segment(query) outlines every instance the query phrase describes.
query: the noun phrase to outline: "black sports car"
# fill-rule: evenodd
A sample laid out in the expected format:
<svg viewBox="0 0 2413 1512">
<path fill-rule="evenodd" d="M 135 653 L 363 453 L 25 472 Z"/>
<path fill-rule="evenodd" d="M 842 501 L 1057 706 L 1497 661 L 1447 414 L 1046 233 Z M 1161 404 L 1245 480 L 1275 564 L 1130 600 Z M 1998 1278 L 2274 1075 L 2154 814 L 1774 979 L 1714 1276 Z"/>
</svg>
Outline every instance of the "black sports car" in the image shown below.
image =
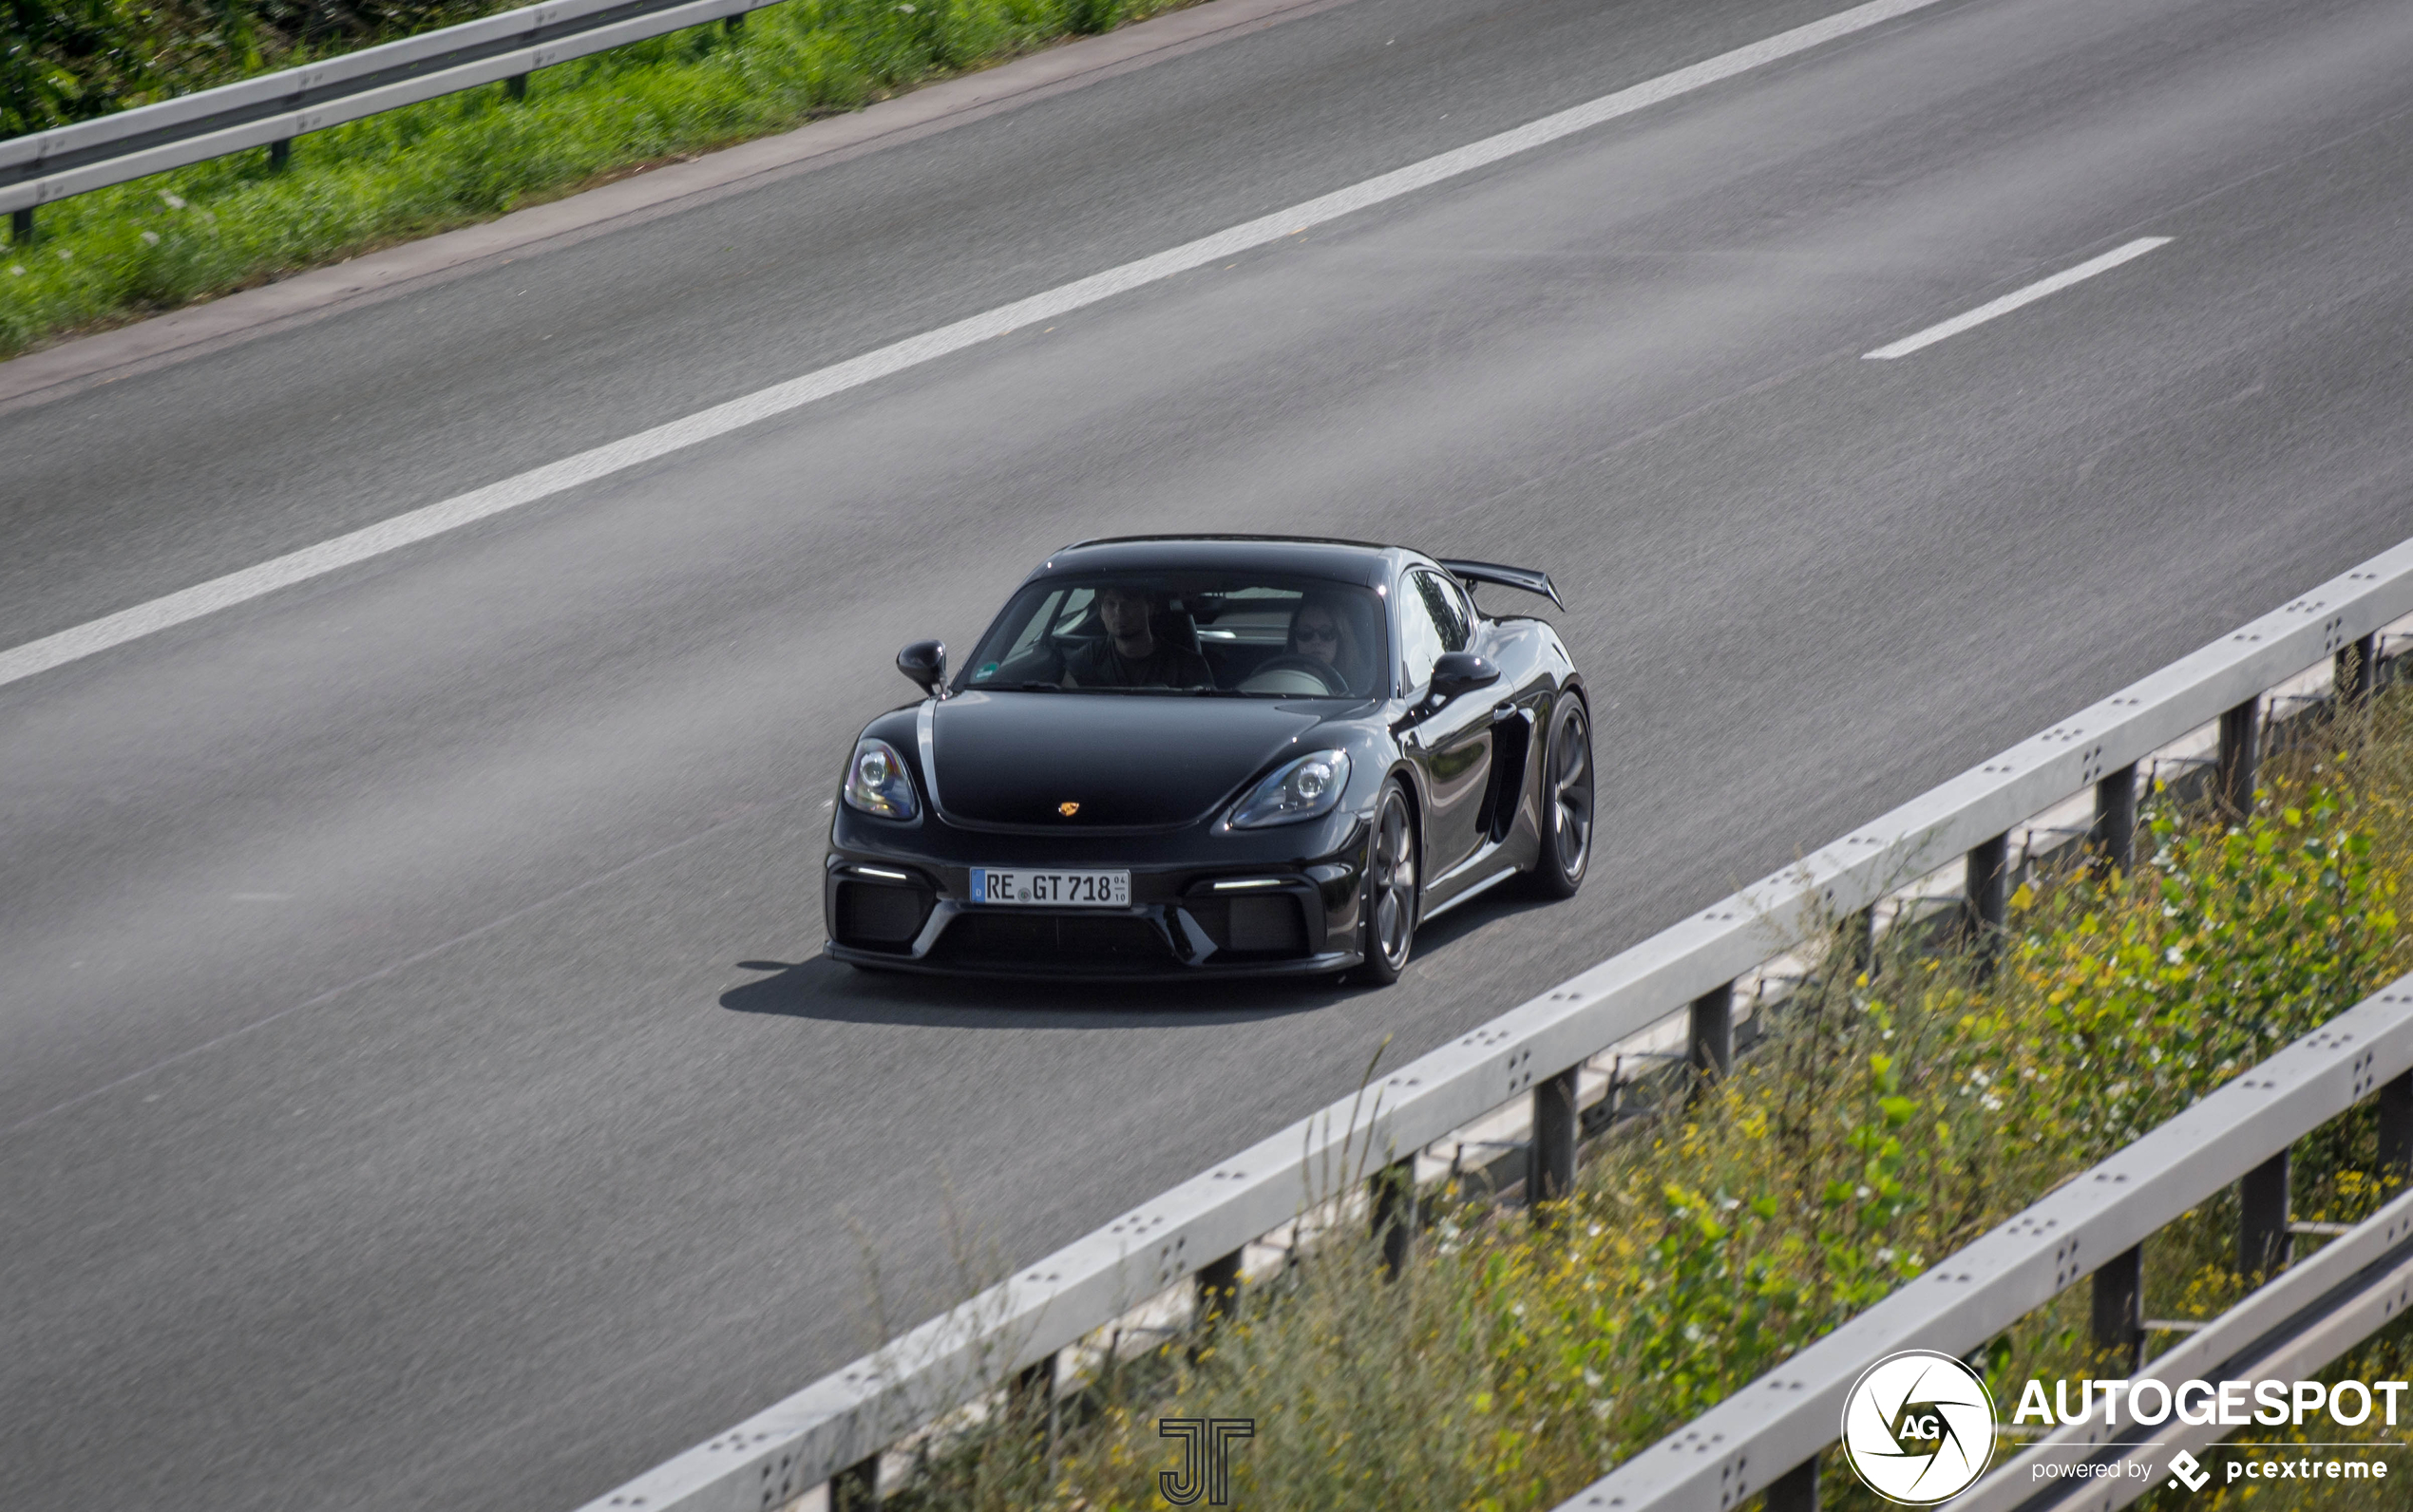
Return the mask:
<svg viewBox="0 0 2413 1512">
<path fill-rule="evenodd" d="M 1551 896 L 1571 896 L 1585 876 L 1593 826 L 1593 772 L 1586 692 L 1558 635 L 1541 619 L 1480 612 L 1468 585 L 1499 585 L 1559 600 L 1546 574 L 1355 542 L 1280 538 L 1186 537 L 1097 540 L 1062 549 L 1026 578 L 951 683 L 939 642 L 907 645 L 897 664 L 928 696 L 873 720 L 856 742 L 835 807 L 824 891 L 829 955 L 862 966 L 965 973 L 1102 976 L 1342 973 L 1385 985 L 1404 968 L 1417 924 L 1522 871 Z"/>
</svg>

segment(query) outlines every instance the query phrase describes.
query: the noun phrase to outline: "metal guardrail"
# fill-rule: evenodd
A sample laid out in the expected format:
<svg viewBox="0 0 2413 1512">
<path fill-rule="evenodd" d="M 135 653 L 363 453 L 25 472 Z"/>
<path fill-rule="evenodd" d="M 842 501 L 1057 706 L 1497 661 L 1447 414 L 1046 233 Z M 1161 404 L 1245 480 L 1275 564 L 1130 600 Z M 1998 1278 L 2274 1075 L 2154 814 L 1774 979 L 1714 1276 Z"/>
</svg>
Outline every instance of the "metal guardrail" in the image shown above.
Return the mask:
<svg viewBox="0 0 2413 1512">
<path fill-rule="evenodd" d="M 63 127 L 0 141 L 0 210 L 10 211 L 18 240 L 29 235 L 35 207 L 83 193 L 265 144 L 280 161 L 294 137 L 497 81 L 519 81 L 534 69 L 716 20 L 731 22 L 777 0 L 549 0 L 540 4 Z"/>
<path fill-rule="evenodd" d="M 2239 1269 L 2263 1275 L 2276 1269 L 2288 1243 L 2288 1151 L 2294 1143 L 2384 1087 L 2382 1149 L 2406 1150 L 2413 1137 L 2413 976 L 2409 974 L 2256 1066 L 1962 1250 L 1561 1504 L 1560 1512 L 1702 1512 L 1732 1507 L 1764 1489 L 1770 1510 L 1815 1507 L 1815 1456 L 1837 1440 L 1845 1395 L 1871 1363 L 1906 1348 L 1966 1355 L 2090 1275 L 2096 1276 L 2098 1342 L 2131 1350 L 2141 1336 L 2140 1245 L 2167 1224 L 2233 1182 L 2245 1186 Z M 2349 1258 L 2386 1261 L 2390 1272 L 2413 1264 L 2411 1208 L 2401 1199 L 2377 1219 L 2323 1250 L 2306 1269 L 2260 1291 L 2210 1338 L 2195 1339 L 2150 1371 L 2179 1362 L 2184 1381 L 2201 1362 L 2223 1360 L 2364 1269 Z M 1952 1504 L 1976 1509 L 2025 1504 L 1976 1486 Z M 2055 1500 L 2081 1487 L 2061 1484 Z"/>
<path fill-rule="evenodd" d="M 2215 1319 L 2130 1380 L 2154 1380 L 2174 1390 L 2188 1380 L 2305 1379 L 2402 1315 L 2413 1297 L 2413 1194 L 2407 1192 Z M 2114 1428 L 2093 1418 L 2042 1438 L 2004 1462 L 1952 1503 L 1953 1512 L 2116 1512 L 2159 1484 L 2156 1474 L 2056 1478 L 2038 1483 L 2032 1468 L 2041 1463 L 2126 1465 L 2150 1448 L 2157 1460 L 2208 1449 L 2231 1430 L 2218 1424 L 2192 1424 L 2175 1416 L 2152 1428 Z"/>
<path fill-rule="evenodd" d="M 2233 800 L 2252 798 L 2264 692 L 2336 657 L 2348 697 L 2369 690 L 2376 672 L 2379 632 L 2413 612 L 2413 541 L 2404 543 L 1905 804 L 1782 871 L 1605 961 L 1345 1099 L 1205 1171 L 888 1345 L 589 1504 L 589 1511 L 763 1512 L 830 1482 L 835 1504 L 853 1504 L 872 1491 L 880 1452 L 975 1394 L 1007 1381 L 1052 1382 L 1054 1353 L 1187 1278 L 1208 1295 L 1233 1282 L 1244 1246 L 1286 1225 L 1372 1156 L 1387 1163 L 1375 1189 L 1394 1194 L 1415 1153 L 1522 1097 L 1533 1101 L 1532 1186 L 1565 1191 L 1576 1162 L 1578 1074 L 1586 1060 L 1677 1014 L 1688 1014 L 1693 1059 L 1725 1065 L 1731 1054 L 1733 985 L 1757 966 L 1906 883 L 1966 858 L 1969 912 L 1986 923 L 2004 918 L 2008 837 L 2024 821 L 2092 787 L 2096 802 L 2095 842 L 2125 864 L 2132 859 L 2139 761 L 2213 723 L 2220 728 L 2217 786 Z M 1717 1411 L 1720 1452 L 1685 1459 L 1708 1466 L 1705 1482 L 1689 1472 L 1640 1502 L 1612 1483 L 1601 1506 L 1733 1506 L 1742 1444 L 1756 1444 L 1754 1481 L 1806 1461 L 1833 1438 L 1837 1415 L 1739 1401 Z M 2001 1239 L 2006 1320 L 2118 1255 L 2095 1229 L 2036 1246 Z M 2303 1093 L 2277 1070 L 2259 1070 L 2229 1090 L 2229 1102 L 2270 1131 L 2266 1149 L 2332 1090 Z M 1855 1324 L 1797 1359 L 1870 1358 L 1862 1343 L 1869 1330 Z M 1909 1308 L 1958 1299 L 1972 1281 L 1929 1280 L 1906 1290 Z M 1398 1243 L 1411 1230 L 1389 1196 L 1374 1199 L 1376 1219 Z M 1637 1476 L 1676 1469 L 1679 1455 L 1662 1448 L 1631 1467 Z M 2387 1075 L 2413 1064 L 2409 1032 Z M 1781 1373 L 1810 1390 L 1806 1365 Z"/>
</svg>

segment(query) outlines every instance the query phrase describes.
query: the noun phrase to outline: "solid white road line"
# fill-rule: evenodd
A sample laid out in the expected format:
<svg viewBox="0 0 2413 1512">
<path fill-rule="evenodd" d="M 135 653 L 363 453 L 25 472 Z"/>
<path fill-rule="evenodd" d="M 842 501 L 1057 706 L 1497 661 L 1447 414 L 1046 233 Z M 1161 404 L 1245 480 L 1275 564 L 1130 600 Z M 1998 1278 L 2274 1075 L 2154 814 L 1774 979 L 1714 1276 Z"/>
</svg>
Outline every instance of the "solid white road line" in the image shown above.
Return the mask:
<svg viewBox="0 0 2413 1512">
<path fill-rule="evenodd" d="M 2127 262 L 2172 241 L 2171 237 L 2147 237 L 2135 240 L 2088 261 L 2014 292 L 1904 339 L 1863 354 L 1864 360 L 1890 360 L 1908 355 Z"/>
<path fill-rule="evenodd" d="M 0 687 L 596 481 L 997 337 L 1409 194 L 1944 1 L 1873 0 L 1868 3 L 1182 246 L 1074 281 L 370 526 L 0 652 Z"/>
</svg>

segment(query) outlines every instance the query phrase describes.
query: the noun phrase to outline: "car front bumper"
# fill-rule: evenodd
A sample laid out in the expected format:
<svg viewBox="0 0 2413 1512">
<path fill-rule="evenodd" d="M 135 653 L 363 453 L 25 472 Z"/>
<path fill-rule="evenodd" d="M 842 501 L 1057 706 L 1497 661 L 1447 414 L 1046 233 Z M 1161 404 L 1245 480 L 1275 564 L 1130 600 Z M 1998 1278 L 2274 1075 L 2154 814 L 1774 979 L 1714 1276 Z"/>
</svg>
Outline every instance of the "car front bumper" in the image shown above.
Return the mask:
<svg viewBox="0 0 2413 1512">
<path fill-rule="evenodd" d="M 841 812 L 825 865 L 824 900 L 828 956 L 868 967 L 953 974 L 1130 979 L 1188 975 L 1308 975 L 1339 972 L 1359 963 L 1358 908 L 1367 835 L 1354 822 L 1303 825 L 1302 833 L 1234 837 L 1138 837 L 1122 845 L 1112 837 L 1038 836 L 963 831 L 932 820 L 905 827 Z M 1128 908 L 1045 908 L 972 902 L 970 883 L 973 865 L 1129 869 L 1131 902 Z M 1204 862 L 1190 855 L 1133 862 L 1128 855 L 1140 850 L 1214 853 Z M 1330 847 L 1303 857 L 1288 847 L 1321 840 Z"/>
</svg>

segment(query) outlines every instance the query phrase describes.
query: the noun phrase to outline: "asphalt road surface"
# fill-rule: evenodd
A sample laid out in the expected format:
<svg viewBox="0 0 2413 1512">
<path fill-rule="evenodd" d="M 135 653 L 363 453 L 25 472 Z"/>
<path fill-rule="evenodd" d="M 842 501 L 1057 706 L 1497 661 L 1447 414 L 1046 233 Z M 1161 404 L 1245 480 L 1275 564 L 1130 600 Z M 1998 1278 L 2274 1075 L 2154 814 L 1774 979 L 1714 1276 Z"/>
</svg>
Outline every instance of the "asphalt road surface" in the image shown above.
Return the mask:
<svg viewBox="0 0 2413 1512">
<path fill-rule="evenodd" d="M 798 1387 L 955 1296 L 957 1258 L 1031 1258 L 1350 1088 L 1377 1042 L 1411 1057 L 2413 531 L 2413 9 L 2394 0 L 1970 0 L 1941 6 L 1471 175 L 313 583 L 0 690 L 0 1504 L 36 1509 L 568 1508 Z M 1362 0 L 957 129 L 0 418 L 0 646 L 18 644 L 1514 125 L 1839 9 L 1763 0 Z M 1597 869 L 1570 905 L 1485 899 L 1436 926 L 1396 990 L 1059 991 L 861 977 L 815 960 L 826 805 L 859 722 L 909 694 L 889 658 L 910 637 L 967 644 L 1027 565 L 1074 538 L 1164 529 L 1315 531 L 1548 567 L 1573 607 L 1557 620 L 1592 679 L 1607 785 Z M 1890 363 L 1860 354 L 2141 236 L 2170 244 L 2003 318 Z"/>
</svg>

